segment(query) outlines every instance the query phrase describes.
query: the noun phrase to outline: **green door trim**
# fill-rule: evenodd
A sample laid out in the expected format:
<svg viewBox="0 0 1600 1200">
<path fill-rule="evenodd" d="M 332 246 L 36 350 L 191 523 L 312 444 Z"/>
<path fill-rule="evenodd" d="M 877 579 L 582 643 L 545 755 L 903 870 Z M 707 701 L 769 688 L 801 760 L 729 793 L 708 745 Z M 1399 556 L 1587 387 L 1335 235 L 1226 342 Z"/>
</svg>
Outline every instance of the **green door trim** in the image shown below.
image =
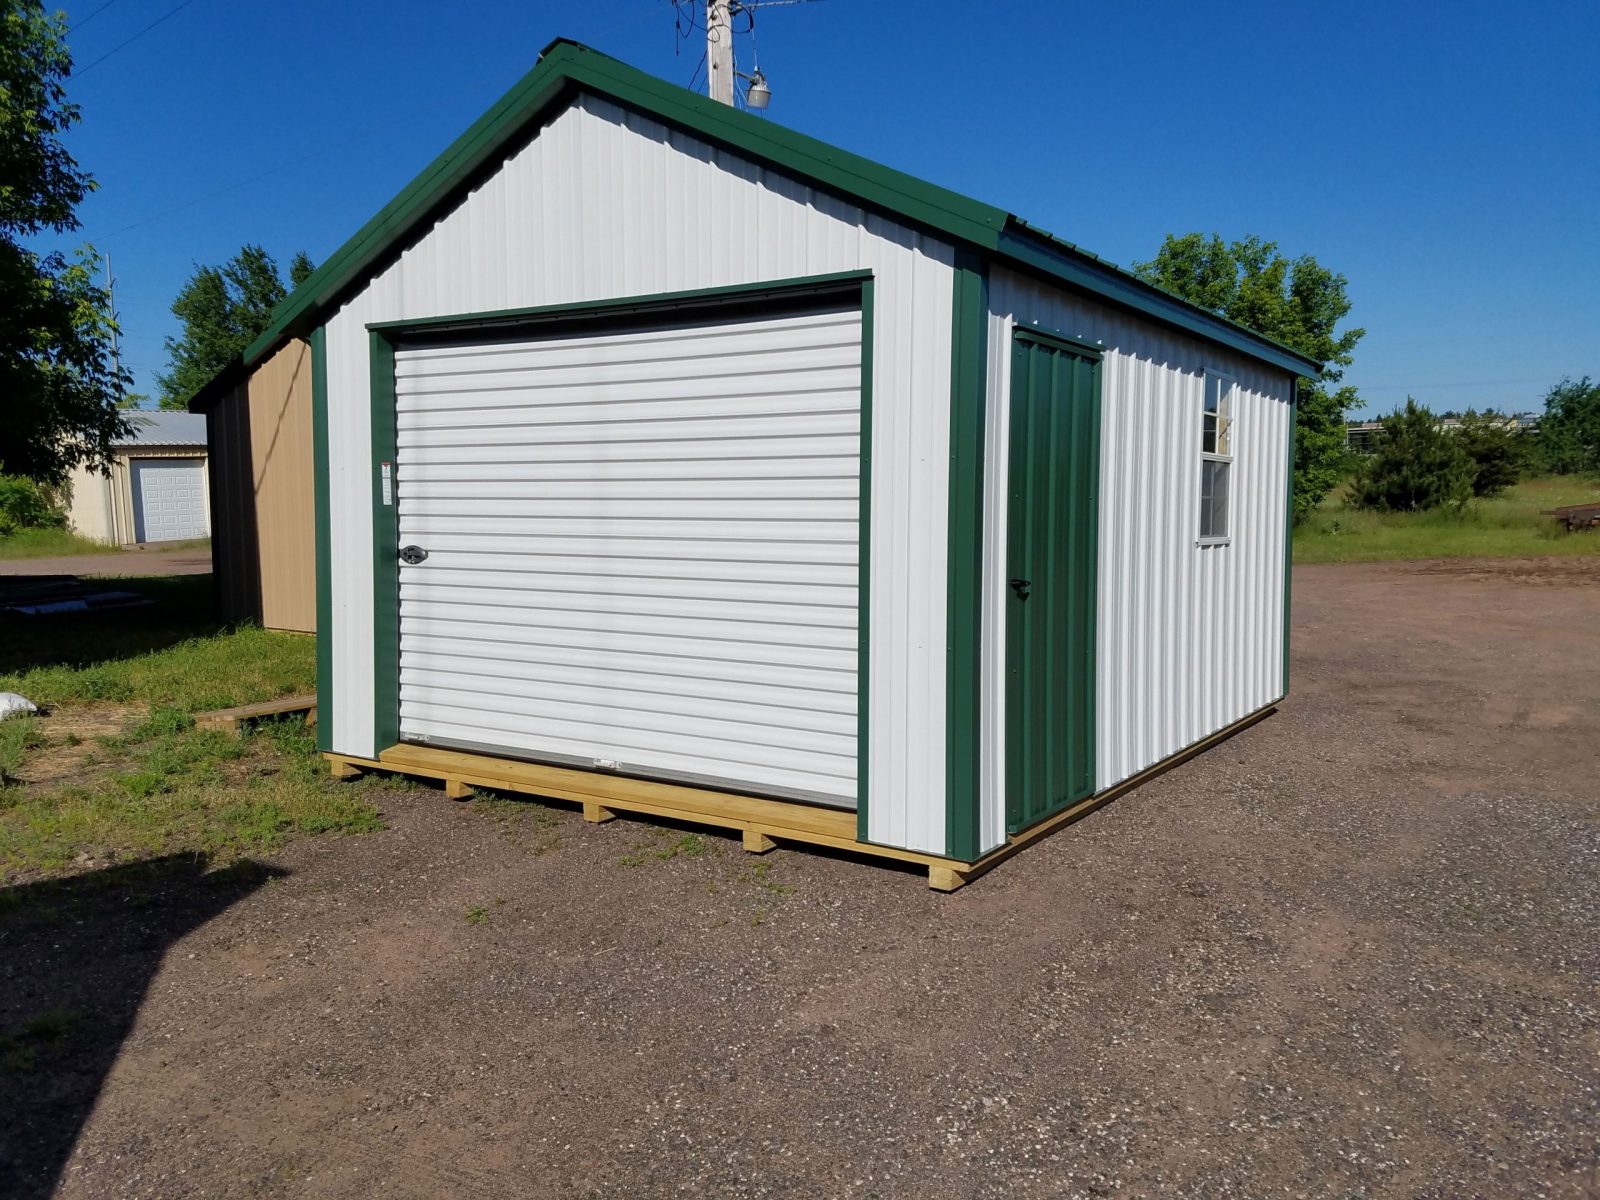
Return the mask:
<svg viewBox="0 0 1600 1200">
<path fill-rule="evenodd" d="M 1017 326 L 1014 330 L 1014 340 L 1034 342 L 1048 347 L 1063 349 L 1080 356 L 1093 358 L 1096 362 L 1103 358 L 1104 349 L 1102 343 L 1094 343 L 1054 331 L 1042 329 L 1035 326 Z"/>
<path fill-rule="evenodd" d="M 959 257 L 954 270 L 949 415 L 949 461 L 946 545 L 947 550 L 946 741 L 945 779 L 946 856 L 962 861 L 974 861 L 981 855 L 982 576 L 986 403 L 988 364 L 988 282 L 986 264 L 976 254 Z"/>
<path fill-rule="evenodd" d="M 1018 329 L 1012 338 L 1006 543 L 1006 589 L 1006 726 L 1003 732 L 1006 832 L 1013 835 L 1095 794 L 1098 603 L 1098 503 L 1102 375 L 1099 348 L 1034 329 Z"/>
<path fill-rule="evenodd" d="M 399 614 L 398 499 L 396 491 L 397 427 L 394 341 L 383 332 L 369 331 L 371 386 L 371 492 L 373 545 L 374 757 L 399 741 Z"/>
<path fill-rule="evenodd" d="M 852 271 L 753 284 L 652 294 L 578 303 L 368 324 L 370 373 L 373 563 L 374 755 L 399 742 L 399 563 L 395 351 L 398 343 L 488 341 L 577 329 L 623 327 L 656 318 L 679 318 L 701 312 L 718 315 L 760 313 L 775 304 L 800 307 L 810 300 L 857 300 L 862 314 L 860 464 L 858 535 L 858 670 L 857 823 L 864 841 L 868 810 L 870 611 L 871 438 L 874 300 L 872 272 Z M 391 503 L 385 504 L 384 463 L 389 466 L 388 493 Z M 319 479 L 326 479 L 326 465 L 320 464 Z M 319 548 L 327 542 L 319 525 Z M 319 581 L 326 576 L 319 561 Z"/>
</svg>

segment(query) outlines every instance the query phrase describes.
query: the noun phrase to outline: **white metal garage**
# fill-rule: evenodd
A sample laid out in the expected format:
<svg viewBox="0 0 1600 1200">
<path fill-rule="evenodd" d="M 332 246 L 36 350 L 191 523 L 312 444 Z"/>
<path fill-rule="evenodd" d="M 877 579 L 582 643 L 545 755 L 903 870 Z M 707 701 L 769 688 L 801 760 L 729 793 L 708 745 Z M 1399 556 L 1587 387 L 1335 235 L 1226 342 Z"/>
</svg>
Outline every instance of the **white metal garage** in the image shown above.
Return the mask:
<svg viewBox="0 0 1600 1200">
<path fill-rule="evenodd" d="M 453 796 L 484 785 L 580 802 L 591 821 L 628 811 L 735 827 L 754 851 L 785 838 L 924 864 L 932 886 L 949 888 L 1154 771 L 1265 715 L 1287 691 L 1287 557 L 1295 380 L 1319 364 L 1155 288 L 998 210 L 698 97 L 572 43 L 554 44 L 531 73 L 302 285 L 246 356 L 255 363 L 295 335 L 311 342 L 318 534 L 319 741 L 337 773 L 384 768 L 443 779 Z M 1232 503 L 1220 518 L 1202 482 L 1225 475 Z"/>
<path fill-rule="evenodd" d="M 130 460 L 135 540 L 142 543 L 202 538 L 208 536 L 205 464 L 203 459 L 143 457 Z"/>
<path fill-rule="evenodd" d="M 398 540 L 411 550 L 400 572 L 400 738 L 855 806 L 856 798 L 861 311 L 853 306 L 573 336 L 396 348 Z"/>
</svg>

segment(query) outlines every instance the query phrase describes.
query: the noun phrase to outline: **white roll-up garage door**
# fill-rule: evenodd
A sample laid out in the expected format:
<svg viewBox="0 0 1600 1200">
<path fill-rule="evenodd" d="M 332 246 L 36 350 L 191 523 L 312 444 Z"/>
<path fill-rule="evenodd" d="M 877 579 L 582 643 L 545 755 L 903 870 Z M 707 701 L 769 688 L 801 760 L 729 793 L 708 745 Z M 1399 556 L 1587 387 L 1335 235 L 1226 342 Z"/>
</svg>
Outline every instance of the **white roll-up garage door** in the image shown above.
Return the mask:
<svg viewBox="0 0 1600 1200">
<path fill-rule="evenodd" d="M 426 550 L 423 562 L 400 566 L 400 736 L 408 740 L 845 805 L 856 804 L 862 311 L 852 307 L 761 317 L 699 317 L 696 324 L 507 341 L 401 347 L 396 350 L 398 544 Z"/>
</svg>

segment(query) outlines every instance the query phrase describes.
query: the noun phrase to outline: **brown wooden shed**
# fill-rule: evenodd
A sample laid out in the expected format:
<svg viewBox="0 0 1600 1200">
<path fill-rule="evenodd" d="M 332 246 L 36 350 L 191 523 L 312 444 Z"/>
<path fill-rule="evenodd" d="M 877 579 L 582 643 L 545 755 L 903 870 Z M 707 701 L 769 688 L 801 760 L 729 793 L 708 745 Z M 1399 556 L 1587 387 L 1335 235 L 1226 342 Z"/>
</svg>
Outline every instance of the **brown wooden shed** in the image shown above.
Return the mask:
<svg viewBox="0 0 1600 1200">
<path fill-rule="evenodd" d="M 273 629 L 316 632 L 315 536 L 313 483 L 311 355 L 306 341 L 293 338 L 252 368 L 238 362 L 207 385 L 191 402 L 190 410 L 206 414 L 210 461 L 213 567 L 221 616 L 232 621 L 252 620 Z"/>
</svg>

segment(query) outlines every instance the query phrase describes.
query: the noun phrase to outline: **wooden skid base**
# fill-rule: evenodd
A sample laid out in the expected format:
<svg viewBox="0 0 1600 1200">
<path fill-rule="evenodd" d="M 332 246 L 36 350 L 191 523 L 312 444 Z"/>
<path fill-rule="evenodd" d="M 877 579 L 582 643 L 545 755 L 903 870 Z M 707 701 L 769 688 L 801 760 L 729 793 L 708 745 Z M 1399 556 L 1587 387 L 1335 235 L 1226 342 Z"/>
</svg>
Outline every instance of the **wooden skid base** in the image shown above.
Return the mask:
<svg viewBox="0 0 1600 1200">
<path fill-rule="evenodd" d="M 1008 838 L 1006 843 L 973 862 L 858 841 L 855 814 L 845 811 L 496 757 L 421 746 L 396 745 L 373 759 L 326 753 L 333 777 L 344 779 L 372 769 L 442 780 L 449 796 L 464 797 L 476 786 L 579 803 L 586 821 L 603 823 L 627 812 L 741 830 L 745 850 L 765 854 L 779 841 L 798 842 L 926 866 L 930 889 L 953 892 L 1030 844 L 1072 823 L 1163 772 L 1191 758 L 1276 711 L 1275 706 L 1267 706 L 1108 790 L 1083 800 Z"/>
<path fill-rule="evenodd" d="M 276 700 L 195 714 L 196 728 L 236 732 L 241 723 L 265 717 L 294 713 L 307 713 L 307 724 L 314 724 L 318 698 L 314 694 L 285 697 Z"/>
<path fill-rule="evenodd" d="M 947 891 L 959 886 L 973 865 L 940 856 L 859 842 L 856 837 L 856 817 L 852 812 L 599 773 L 429 747 L 398 745 L 371 759 L 329 753 L 324 755 L 335 778 L 347 778 L 364 770 L 382 770 L 444 781 L 448 790 L 482 787 L 578 803 L 586 820 L 598 824 L 629 813 L 700 823 L 741 831 L 746 850 L 764 854 L 781 841 L 805 843 L 927 866 L 931 887 Z"/>
</svg>

